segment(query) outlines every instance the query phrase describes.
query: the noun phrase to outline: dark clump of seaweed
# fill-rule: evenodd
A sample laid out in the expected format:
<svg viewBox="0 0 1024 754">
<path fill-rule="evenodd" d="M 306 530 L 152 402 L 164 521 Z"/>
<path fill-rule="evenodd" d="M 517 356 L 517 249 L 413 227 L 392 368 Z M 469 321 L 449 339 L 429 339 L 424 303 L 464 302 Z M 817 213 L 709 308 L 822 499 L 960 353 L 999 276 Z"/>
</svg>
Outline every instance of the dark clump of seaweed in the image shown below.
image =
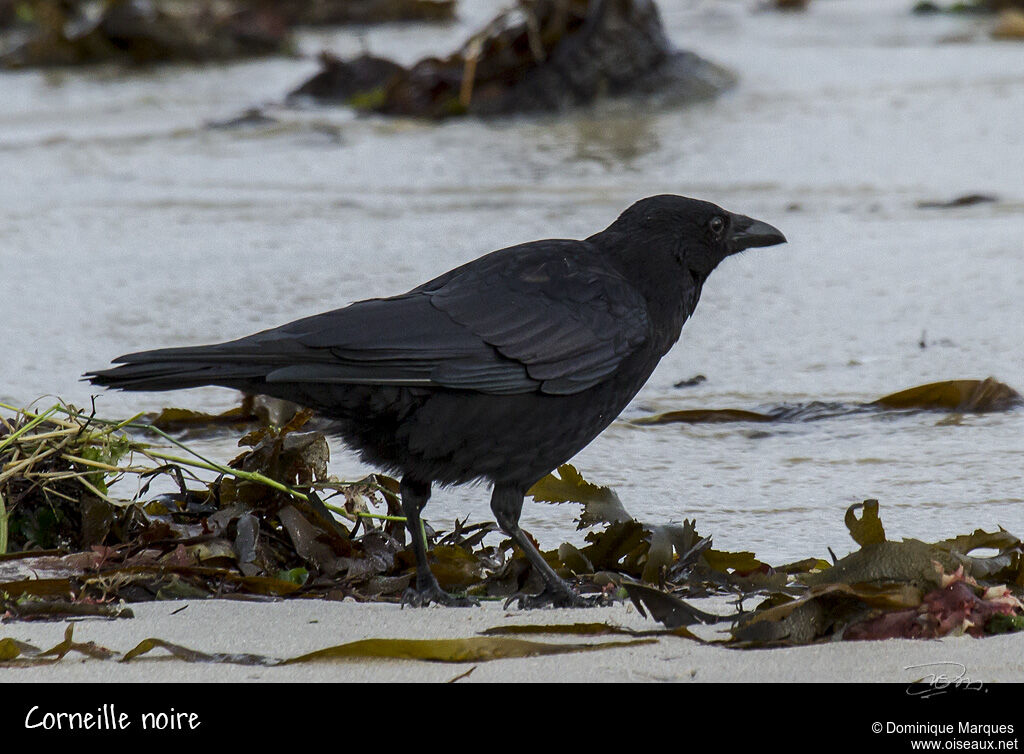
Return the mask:
<svg viewBox="0 0 1024 754">
<path fill-rule="evenodd" d="M 0 421 L 0 551 L 4 582 L 0 589 L 8 599 L 60 599 L 70 603 L 132 601 L 238 593 L 268 596 L 302 593 L 355 592 L 376 574 L 388 571 L 402 546 L 392 521 L 357 532 L 359 520 L 377 515 L 368 510 L 379 504 L 396 512 L 395 481 L 376 474 L 353 483 L 327 477 L 328 445 L 322 433 L 302 431 L 311 414 L 302 411 L 281 427 L 263 426 L 246 433 L 239 442 L 246 450 L 226 465 L 207 460 L 141 416 L 115 423 L 58 403 L 43 412 L 20 411 Z M 107 494 L 114 483 L 122 490 L 128 477 L 137 481 L 137 491 L 131 500 L 117 500 Z M 183 421 L 183 411 L 154 416 L 156 422 Z M 157 479 L 173 491 L 147 497 Z M 165 443 L 156 445 L 139 440 L 139 432 L 154 434 Z M 217 473 L 212 481 L 199 478 L 200 471 Z M 320 495 L 341 503 L 329 508 Z M 48 578 L 24 578 L 33 571 Z M 230 412 L 232 421 L 243 418 L 240 412 Z M 177 446 L 179 453 L 169 452 L 166 445 Z M 206 419 L 226 422 L 224 415 Z M 354 524 L 346 526 L 334 513 Z"/>
<path fill-rule="evenodd" d="M 322 70 L 291 93 L 290 98 L 346 103 L 364 111 L 439 119 L 466 114 L 485 115 L 557 111 L 595 101 L 603 96 L 650 95 L 680 103 L 713 96 L 735 83 L 732 74 L 690 53 L 674 49 L 665 35 L 654 0 L 525 0 L 498 14 L 458 50 L 445 58 L 427 57 L 408 68 L 367 53 L 348 61 L 326 54 L 321 57 Z"/>
<path fill-rule="evenodd" d="M 920 0 L 913 5 L 912 12 L 918 15 L 948 14 L 972 17 L 996 15 L 995 25 L 989 28 L 989 37 L 998 40 L 1024 40 L 1024 0 L 959 0 L 949 3 L 942 3 L 931 0 Z M 987 195 L 968 195 L 948 202 L 931 202 L 919 203 L 918 207 L 931 208 L 950 208 L 975 204 L 979 201 L 993 201 L 994 197 Z"/>
<path fill-rule="evenodd" d="M 456 0 L 269 0 L 263 0 L 259 4 L 273 7 L 291 25 L 322 26 L 330 25 L 371 24 L 415 21 L 420 22 L 450 21 L 455 17 Z"/>
<path fill-rule="evenodd" d="M 175 61 L 203 62 L 286 53 L 289 45 L 288 27 L 271 5 L 215 2 L 177 3 L 164 1 L 106 0 L 95 2 L 72 0 L 24 0 L 16 4 L 12 34 L 17 41 L 0 58 L 0 65 L 12 68 L 79 65 L 110 62 L 139 65 Z"/>
<path fill-rule="evenodd" d="M 0 404 L 11 416 L 0 415 L 0 605 L 5 620 L 131 617 L 127 602 L 224 597 L 266 600 L 293 598 L 399 602 L 416 572 L 395 479 L 379 474 L 348 482 L 328 474 L 329 445 L 309 411 L 299 410 L 282 425 L 260 423 L 250 401 L 218 417 L 174 409 L 115 422 L 59 402 L 40 412 Z M 977 636 L 1024 629 L 1020 597 L 1024 588 L 1024 544 L 1009 531 L 981 531 L 933 543 L 887 540 L 876 500 L 850 507 L 845 522 L 859 549 L 836 561 L 813 557 L 776 567 L 747 552 L 720 551 L 688 520 L 676 525 L 635 519 L 612 489 L 588 481 L 568 463 L 528 490 L 535 501 L 579 505 L 578 528 L 587 531 L 583 547 L 566 543 L 543 554 L 548 563 L 582 592 L 627 599 L 665 625 L 664 633 L 705 641 L 689 631 L 694 624 L 731 624 L 726 646 L 741 648 L 783 646 L 841 639 L 931 638 L 959 632 Z M 443 588 L 488 600 L 541 591 L 543 581 L 523 555 L 489 523 L 455 522 L 448 532 L 424 526 L 431 567 Z M 225 464 L 206 458 L 158 425 L 194 432 L 202 424 L 242 432 L 239 455 Z M 527 645 L 417 646 L 416 652 L 479 656 L 492 652 L 546 652 Z M 340 657 L 413 652 L 409 646 L 331 648 Z M 686 600 L 725 595 L 736 609 L 709 613 Z M 155 639 L 138 653 L 160 647 L 180 657 L 191 651 Z M 127 500 L 115 495 L 133 483 L 136 492 Z M 600 632 L 624 633 L 606 625 Z"/>
<path fill-rule="evenodd" d="M 1003 12 L 1014 9 L 1024 9 L 1024 0 L 956 0 L 955 2 L 939 3 L 932 0 L 920 0 L 912 6 L 912 12 L 919 15 L 926 15 L 938 13 L 960 14 L 965 15 L 991 14 Z"/>
<path fill-rule="evenodd" d="M 349 482 L 328 475 L 329 444 L 309 411 L 298 410 L 283 426 L 259 423 L 259 413 L 248 400 L 242 406 L 215 416 L 175 409 L 114 422 L 60 403 L 38 412 L 2 405 L 14 415 L 0 418 L 0 590 L 8 617 L 62 617 L 58 605 L 21 607 L 39 601 L 65 605 L 64 616 L 77 613 L 79 605 L 235 595 L 258 599 L 289 597 L 400 601 L 414 573 L 414 560 L 394 478 L 379 473 Z M 496 572 L 508 577 L 508 560 L 527 562 L 512 555 L 512 544 L 485 542 L 495 524 L 457 521 L 449 531 L 424 530 L 438 582 L 448 590 L 495 591 L 484 583 Z M 191 449 L 179 436 L 201 434 L 205 430 L 244 431 L 238 442 L 243 452 L 226 463 L 216 462 Z M 133 481 L 136 489 L 129 500 L 112 496 L 111 486 L 123 491 Z M 510 595 L 519 586 L 515 578 L 504 585 Z"/>
<path fill-rule="evenodd" d="M 786 573 L 785 583 L 771 588 L 762 584 L 743 595 L 762 594 L 762 600 L 750 611 L 714 618 L 733 621 L 729 638 L 719 643 L 736 648 L 791 646 L 840 640 L 937 638 L 955 633 L 978 637 L 1024 629 L 1024 607 L 1019 598 L 1024 592 L 1024 542 L 1004 529 L 994 532 L 976 531 L 971 534 L 932 543 L 909 539 L 898 542 L 887 540 L 878 512 L 878 500 L 869 500 L 848 508 L 845 522 L 860 549 L 833 563 L 813 559 L 770 571 Z M 679 589 L 656 590 L 631 583 L 625 587 L 638 608 L 671 628 L 709 621 L 692 613 L 692 608 L 679 598 Z M 971 555 L 976 549 L 995 550 L 997 554 L 981 557 Z"/>
<path fill-rule="evenodd" d="M 671 411 L 632 419 L 632 423 L 638 425 L 663 425 L 681 423 L 725 423 L 740 422 L 763 423 L 821 420 L 853 415 L 898 412 L 940 411 L 961 414 L 1009 411 L 1024 406 L 1024 397 L 1013 388 L 989 376 L 985 380 L 970 379 L 950 380 L 916 386 L 887 395 L 867 403 L 849 403 L 816 401 L 796 404 L 784 404 L 758 410 L 728 408 L 722 409 L 692 409 Z"/>
<path fill-rule="evenodd" d="M 368 24 L 401 21 L 444 21 L 454 17 L 455 0 L 193 0 L 0 0 L 0 31 L 8 30 L 11 50 L 0 56 L 0 65 L 12 68 L 79 65 L 111 62 L 132 65 L 142 65 L 175 61 L 204 62 L 287 54 L 293 50 L 292 29 L 300 25 Z"/>
</svg>

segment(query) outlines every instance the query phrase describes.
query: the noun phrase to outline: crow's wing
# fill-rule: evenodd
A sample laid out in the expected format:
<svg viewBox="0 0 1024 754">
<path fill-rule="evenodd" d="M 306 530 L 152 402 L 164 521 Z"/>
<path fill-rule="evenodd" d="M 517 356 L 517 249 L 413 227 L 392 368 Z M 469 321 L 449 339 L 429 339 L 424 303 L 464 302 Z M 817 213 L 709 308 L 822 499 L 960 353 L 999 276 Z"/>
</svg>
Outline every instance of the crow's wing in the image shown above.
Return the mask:
<svg viewBox="0 0 1024 754">
<path fill-rule="evenodd" d="M 439 286 L 421 287 L 430 294 L 432 305 L 452 318 L 511 362 L 523 366 L 529 378 L 539 384 L 542 393 L 573 394 L 596 385 L 616 369 L 625 357 L 646 341 L 649 326 L 646 304 L 641 295 L 584 242 L 575 241 L 544 241 L 506 249 L 484 258 L 485 264 L 467 266 Z M 469 372 L 445 370 L 445 379 L 453 383 L 474 380 Z"/>
<path fill-rule="evenodd" d="M 194 348 L 166 349 L 121 357 L 117 361 L 130 364 L 193 363 L 215 373 L 259 374 L 268 382 L 363 384 L 442 387 L 498 394 L 536 392 L 571 395 L 599 383 L 648 337 L 648 320 L 644 299 L 586 243 L 578 241 L 543 241 L 504 249 L 475 260 L 403 295 L 385 299 L 371 299 L 228 343 Z"/>
</svg>

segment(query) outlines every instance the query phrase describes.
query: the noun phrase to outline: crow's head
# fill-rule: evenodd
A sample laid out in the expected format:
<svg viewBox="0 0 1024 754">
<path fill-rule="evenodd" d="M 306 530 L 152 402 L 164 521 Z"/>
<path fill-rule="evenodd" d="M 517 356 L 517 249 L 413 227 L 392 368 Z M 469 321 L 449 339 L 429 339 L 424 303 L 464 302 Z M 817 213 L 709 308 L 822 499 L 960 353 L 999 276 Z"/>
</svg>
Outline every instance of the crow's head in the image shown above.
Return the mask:
<svg viewBox="0 0 1024 754">
<path fill-rule="evenodd" d="M 727 256 L 754 247 L 769 246 L 783 243 L 787 240 L 781 232 L 767 223 L 727 211 L 709 202 L 673 195 L 659 195 L 640 200 L 624 211 L 608 229 L 590 238 L 629 270 L 630 277 L 653 279 L 665 276 L 674 277 L 681 272 L 701 285 L 713 269 Z"/>
</svg>

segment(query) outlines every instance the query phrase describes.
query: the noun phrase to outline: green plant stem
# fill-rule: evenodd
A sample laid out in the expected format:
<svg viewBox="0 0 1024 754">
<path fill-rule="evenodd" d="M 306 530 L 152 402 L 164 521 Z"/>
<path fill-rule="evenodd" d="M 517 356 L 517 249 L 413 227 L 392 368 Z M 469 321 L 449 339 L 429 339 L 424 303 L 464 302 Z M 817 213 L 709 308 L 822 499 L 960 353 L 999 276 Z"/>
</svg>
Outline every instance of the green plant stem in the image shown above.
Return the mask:
<svg viewBox="0 0 1024 754">
<path fill-rule="evenodd" d="M 144 452 L 150 456 L 175 463 L 196 468 L 201 468 L 222 473 L 233 477 L 267 486 L 305 501 L 309 499 L 307 495 L 286 485 L 257 472 L 248 472 L 213 463 L 205 460 L 195 461 L 154 450 L 148 449 Z"/>
<path fill-rule="evenodd" d="M 192 460 L 162 452 L 141 444 L 133 448 L 149 456 L 185 466 L 213 471 L 247 481 L 264 485 L 304 501 L 309 501 L 308 496 L 300 491 L 257 472 L 248 472 L 228 467 L 210 460 L 158 428 L 148 424 L 140 424 L 135 421 L 144 414 L 139 413 L 129 419 L 118 422 L 90 416 L 86 421 L 107 426 L 103 434 L 125 429 L 134 429 L 153 433 L 185 451 L 198 460 Z M 30 417 L 30 423 L 6 439 L 4 444 L 0 445 L 0 449 L 20 435 L 47 419 L 56 411 L 73 418 L 80 418 L 82 413 L 72 411 L 57 403 L 41 415 L 32 413 L 0 402 L 0 407 Z M 374 519 L 405 522 L 405 517 L 360 512 L 355 515 Z M 352 514 L 335 506 L 327 505 L 328 509 L 349 519 Z M 369 484 L 370 487 L 390 492 L 379 485 Z"/>
<path fill-rule="evenodd" d="M 40 415 L 32 415 L 25 413 L 24 415 L 33 417 L 29 422 L 5 438 L 0 444 L 0 452 L 4 449 L 18 438 L 47 419 L 60 409 L 59 404 L 55 404 Z"/>
<path fill-rule="evenodd" d="M 403 516 L 397 516 L 382 514 L 377 514 L 366 512 L 359 512 L 357 515 L 361 517 L 370 518 L 381 520 L 400 522 L 404 523 L 408 520 Z"/>
</svg>

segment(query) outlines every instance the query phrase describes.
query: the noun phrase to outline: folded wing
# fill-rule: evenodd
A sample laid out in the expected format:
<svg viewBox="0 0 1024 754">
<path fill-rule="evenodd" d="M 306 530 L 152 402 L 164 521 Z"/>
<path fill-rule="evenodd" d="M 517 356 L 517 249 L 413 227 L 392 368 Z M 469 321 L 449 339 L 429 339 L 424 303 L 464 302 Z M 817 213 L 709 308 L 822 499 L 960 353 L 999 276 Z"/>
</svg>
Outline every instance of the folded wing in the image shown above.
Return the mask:
<svg viewBox="0 0 1024 754">
<path fill-rule="evenodd" d="M 255 380 L 271 383 L 329 383 L 441 387 L 495 394 L 535 393 L 574 394 L 599 383 L 647 339 L 648 322 L 644 299 L 584 241 L 545 241 L 504 249 L 470 263 L 401 296 L 357 302 L 348 307 L 304 319 L 231 342 L 208 346 L 150 351 L 119 357 L 123 366 L 90 375 L 95 382 L 128 389 L 154 389 Z"/>
</svg>

